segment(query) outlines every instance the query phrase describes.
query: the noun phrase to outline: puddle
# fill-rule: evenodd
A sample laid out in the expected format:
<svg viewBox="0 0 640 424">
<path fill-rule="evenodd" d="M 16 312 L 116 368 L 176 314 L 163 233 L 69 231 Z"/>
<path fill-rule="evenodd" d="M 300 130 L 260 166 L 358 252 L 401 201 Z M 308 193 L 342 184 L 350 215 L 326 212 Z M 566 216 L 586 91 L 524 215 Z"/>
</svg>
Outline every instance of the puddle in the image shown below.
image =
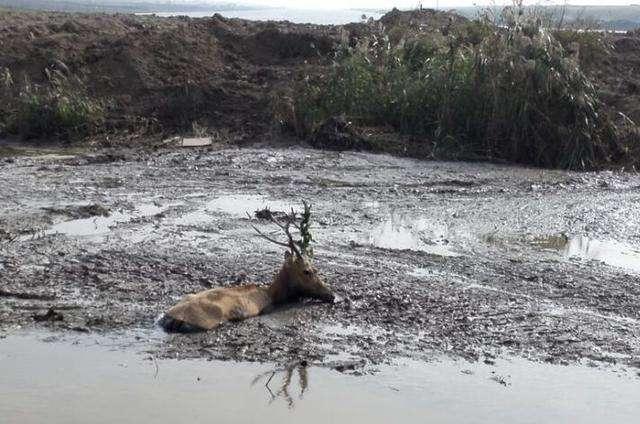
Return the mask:
<svg viewBox="0 0 640 424">
<path fill-rule="evenodd" d="M 594 260 L 599 261 L 611 266 L 620 268 L 635 272 L 640 274 L 640 247 L 634 246 L 630 244 L 609 240 L 598 240 L 583 236 L 569 237 L 563 234 L 531 238 L 525 238 L 517 240 L 511 240 L 498 238 L 492 235 L 488 235 L 481 237 L 486 243 L 495 244 L 506 246 L 510 244 L 517 245 L 523 242 L 541 250 L 545 250 L 559 253 L 564 258 L 577 258 L 585 260 Z"/>
<path fill-rule="evenodd" d="M 214 218 L 204 210 L 198 210 L 186 214 L 174 220 L 175 225 L 188 226 L 196 226 L 201 224 L 212 223 L 214 220 Z"/>
<path fill-rule="evenodd" d="M 362 203 L 361 206 L 364 209 L 373 209 L 375 210 L 380 208 L 381 207 L 381 203 L 378 201 L 368 201 Z"/>
<path fill-rule="evenodd" d="M 595 260 L 600 261 L 608 265 L 625 269 L 636 272 L 640 272 L 640 248 L 624 243 L 614 241 L 598 240 L 583 236 L 569 237 L 565 235 L 559 235 L 557 236 L 539 237 L 530 241 L 531 244 L 541 249 L 552 250 L 560 252 L 566 258 L 578 258 L 588 260 Z"/>
<path fill-rule="evenodd" d="M 552 316 L 563 317 L 574 315 L 586 315 L 592 317 L 599 318 L 604 320 L 616 322 L 622 324 L 640 325 L 640 321 L 633 318 L 612 314 L 606 314 L 583 308 L 576 308 L 578 307 L 569 308 L 562 305 L 555 304 L 545 305 L 545 306 L 541 313 Z"/>
<path fill-rule="evenodd" d="M 318 331 L 322 334 L 326 336 L 356 337 L 376 337 L 386 332 L 383 328 L 375 326 L 362 327 L 354 325 L 345 325 L 337 323 L 335 324 L 326 324 L 318 327 Z"/>
<path fill-rule="evenodd" d="M 563 366 L 534 363 L 521 359 L 497 360 L 495 366 L 444 359 L 430 363 L 407 362 L 397 366 L 384 366 L 374 375 L 354 376 L 311 365 L 307 367 L 297 364 L 279 369 L 267 364 L 188 360 L 157 360 L 114 348 L 114 342 L 99 336 L 84 336 L 72 342 L 40 342 L 44 335 L 26 335 L 12 335 L 0 340 L 0 414 L 3 423 L 12 424 L 88 422 L 95 423 L 202 423 L 219 422 L 280 424 L 284 422 L 324 423 L 328 421 L 374 424 L 396 422 L 400 416 L 403 423 L 484 423 L 507 422 L 515 424 L 540 422 L 635 423 L 640 412 L 640 379 L 634 371 L 593 369 L 585 366 Z"/>
<path fill-rule="evenodd" d="M 58 234 L 62 234 L 73 237 L 95 236 L 102 235 L 109 233 L 113 227 L 121 223 L 125 223 L 137 218 L 153 216 L 164 211 L 166 209 L 153 204 L 142 204 L 137 206 L 133 212 L 113 212 L 107 217 L 101 216 L 65 221 L 55 225 L 45 231 L 45 235 Z"/>
<path fill-rule="evenodd" d="M 272 210 L 276 211 L 288 211 L 293 207 L 297 210 L 300 206 L 294 206 L 287 202 L 270 200 L 267 196 L 259 195 L 237 195 L 234 194 L 221 196 L 208 202 L 206 206 L 206 210 L 220 212 L 239 217 L 246 217 L 247 213 L 253 216 L 254 211 L 263 209 L 267 207 Z"/>
<path fill-rule="evenodd" d="M 373 229 L 369 235 L 368 244 L 372 246 L 386 249 L 401 250 L 409 250 L 420 251 L 439 256 L 454 257 L 459 255 L 450 248 L 447 238 L 448 230 L 446 225 L 437 223 L 424 219 L 420 219 L 414 220 L 394 215 L 392 217 Z"/>
<path fill-rule="evenodd" d="M 444 280 L 450 283 L 468 284 L 467 278 L 461 275 L 447 271 L 440 270 L 436 268 L 431 268 L 417 267 L 408 272 L 409 276 L 425 280 L 439 279 Z"/>
<path fill-rule="evenodd" d="M 600 261 L 612 266 L 621 268 L 640 273 L 640 248 L 628 244 L 611 241 L 594 240 L 583 236 L 568 238 L 565 246 L 560 249 L 565 257 L 578 257 L 584 259 Z"/>
</svg>

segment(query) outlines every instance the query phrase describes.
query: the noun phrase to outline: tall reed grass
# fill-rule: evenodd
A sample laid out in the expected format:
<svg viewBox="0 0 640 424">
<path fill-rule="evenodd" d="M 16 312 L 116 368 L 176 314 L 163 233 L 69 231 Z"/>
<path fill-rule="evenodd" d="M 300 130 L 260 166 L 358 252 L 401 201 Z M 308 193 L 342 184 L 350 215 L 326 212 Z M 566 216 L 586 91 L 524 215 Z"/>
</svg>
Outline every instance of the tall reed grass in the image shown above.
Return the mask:
<svg viewBox="0 0 640 424">
<path fill-rule="evenodd" d="M 45 69 L 46 79 L 45 84 L 39 85 L 26 80 L 16 87 L 16 82 L 9 71 L 5 70 L 2 74 L 2 90 L 3 110 L 0 128 L 6 132 L 19 135 L 26 139 L 53 139 L 67 141 L 72 141 L 84 138 L 94 133 L 104 122 L 104 108 L 102 104 L 88 95 L 85 86 L 79 78 L 57 70 Z"/>
<path fill-rule="evenodd" d="M 306 78 L 299 89 L 289 114 L 289 124 L 301 135 L 308 135 L 327 117 L 344 114 L 348 119 L 365 126 L 391 126 L 401 133 L 422 137 L 432 143 L 435 155 L 507 161 L 544 167 L 575 169 L 592 168 L 607 161 L 619 151 L 615 126 L 602 112 L 596 88 L 581 69 L 578 58 L 571 54 L 551 32 L 542 27 L 540 20 L 527 16 L 521 9 L 510 8 L 502 18 L 507 26 L 499 27 L 482 20 L 443 29 L 440 37 L 413 34 L 392 43 L 385 29 L 352 47 L 341 47 L 331 71 L 322 75 Z"/>
</svg>

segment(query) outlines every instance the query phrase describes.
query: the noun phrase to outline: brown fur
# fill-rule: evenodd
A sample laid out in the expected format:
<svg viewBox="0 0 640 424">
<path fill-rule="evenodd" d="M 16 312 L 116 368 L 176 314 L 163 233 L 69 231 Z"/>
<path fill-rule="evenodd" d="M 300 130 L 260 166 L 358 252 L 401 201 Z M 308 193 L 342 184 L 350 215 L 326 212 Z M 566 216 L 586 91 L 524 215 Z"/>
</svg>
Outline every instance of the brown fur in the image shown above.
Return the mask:
<svg viewBox="0 0 640 424">
<path fill-rule="evenodd" d="M 159 322 L 168 331 L 185 332 L 212 329 L 227 321 L 236 321 L 257 316 L 270 310 L 277 305 L 293 301 L 301 297 L 317 298 L 326 301 L 333 301 L 333 295 L 331 291 L 325 284 L 309 258 L 302 256 L 297 256 L 287 253 L 283 265 L 270 286 L 249 285 L 229 288 L 217 288 L 186 296 L 183 300 L 169 310 Z"/>
</svg>

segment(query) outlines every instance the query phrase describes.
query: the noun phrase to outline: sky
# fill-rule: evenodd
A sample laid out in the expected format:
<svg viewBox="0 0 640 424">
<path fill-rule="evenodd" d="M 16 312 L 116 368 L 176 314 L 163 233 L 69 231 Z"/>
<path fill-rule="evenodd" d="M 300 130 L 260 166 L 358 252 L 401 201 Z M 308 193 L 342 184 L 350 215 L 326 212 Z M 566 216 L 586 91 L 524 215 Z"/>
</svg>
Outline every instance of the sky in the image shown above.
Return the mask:
<svg viewBox="0 0 640 424">
<path fill-rule="evenodd" d="M 389 9 L 394 7 L 403 8 L 409 8 L 419 6 L 420 0 L 248 0 L 236 1 L 238 3 L 249 3 L 259 5 L 292 7 L 290 8 L 329 9 L 366 8 L 374 8 Z M 489 0 L 424 0 L 422 3 L 424 7 L 435 7 L 437 2 L 440 7 L 465 6 L 472 6 L 475 4 L 487 5 L 493 3 L 502 4 L 511 2 L 508 0 L 496 0 L 494 3 Z M 571 0 L 566 3 L 578 5 L 618 5 L 639 4 L 640 0 Z M 551 2 L 538 0 L 526 2 L 532 4 L 548 4 Z M 550 4 L 565 4 L 564 0 L 555 0 Z"/>
</svg>

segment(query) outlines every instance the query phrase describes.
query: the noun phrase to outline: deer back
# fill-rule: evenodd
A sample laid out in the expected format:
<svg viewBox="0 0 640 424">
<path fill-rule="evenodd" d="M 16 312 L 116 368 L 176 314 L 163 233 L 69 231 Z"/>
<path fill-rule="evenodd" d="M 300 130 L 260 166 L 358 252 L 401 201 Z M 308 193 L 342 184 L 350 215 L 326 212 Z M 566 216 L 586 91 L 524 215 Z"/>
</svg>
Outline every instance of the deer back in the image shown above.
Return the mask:
<svg viewBox="0 0 640 424">
<path fill-rule="evenodd" d="M 183 300 L 169 310 L 166 315 L 175 320 L 203 330 L 210 330 L 227 321 L 235 321 L 257 316 L 272 305 L 272 300 L 266 288 L 254 285 L 229 288 L 217 288 L 186 296 Z"/>
</svg>

